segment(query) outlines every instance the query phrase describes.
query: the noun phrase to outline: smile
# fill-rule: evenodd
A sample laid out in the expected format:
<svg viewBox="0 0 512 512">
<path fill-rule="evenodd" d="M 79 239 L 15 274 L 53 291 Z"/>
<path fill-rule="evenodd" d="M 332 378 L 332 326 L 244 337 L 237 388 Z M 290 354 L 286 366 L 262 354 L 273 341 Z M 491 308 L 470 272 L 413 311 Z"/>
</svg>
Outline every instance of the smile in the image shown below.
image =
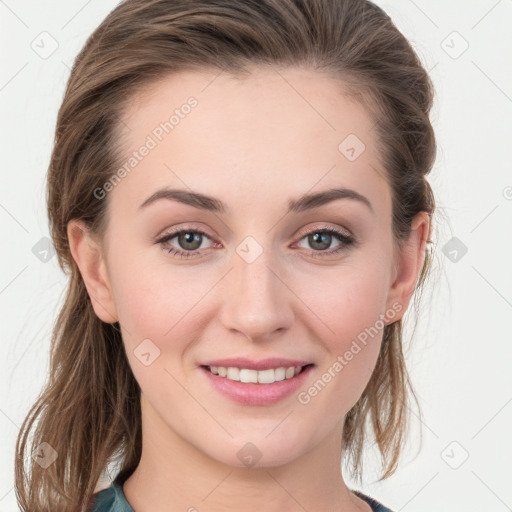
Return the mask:
<svg viewBox="0 0 512 512">
<path fill-rule="evenodd" d="M 274 368 L 268 368 L 257 370 L 253 368 L 240 368 L 233 366 L 200 365 L 200 369 L 211 386 L 222 395 L 233 401 L 246 406 L 269 406 L 277 403 L 296 392 L 306 381 L 313 370 L 315 364 L 308 364 L 301 366 L 278 366 Z"/>
<path fill-rule="evenodd" d="M 262 370 L 258 370 L 234 367 L 208 366 L 205 367 L 213 374 L 234 381 L 246 383 L 271 384 L 275 382 L 291 379 L 303 371 L 310 364 L 305 366 L 287 367 L 280 367 Z"/>
</svg>

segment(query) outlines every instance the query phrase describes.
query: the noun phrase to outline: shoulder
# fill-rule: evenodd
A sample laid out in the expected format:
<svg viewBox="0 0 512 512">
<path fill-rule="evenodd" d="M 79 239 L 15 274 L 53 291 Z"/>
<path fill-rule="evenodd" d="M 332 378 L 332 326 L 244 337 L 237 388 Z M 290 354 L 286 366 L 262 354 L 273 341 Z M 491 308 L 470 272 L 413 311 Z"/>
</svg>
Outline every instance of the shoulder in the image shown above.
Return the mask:
<svg viewBox="0 0 512 512">
<path fill-rule="evenodd" d="M 372 508 L 372 512 L 393 512 L 392 510 L 388 508 L 378 501 L 371 497 L 361 492 L 356 490 L 352 490 L 352 492 L 360 498 L 367 502 L 371 507 Z"/>
<path fill-rule="evenodd" d="M 134 511 L 127 501 L 123 491 L 122 486 L 118 481 L 114 481 L 109 487 L 95 494 L 92 504 L 91 512 L 134 512 Z"/>
</svg>

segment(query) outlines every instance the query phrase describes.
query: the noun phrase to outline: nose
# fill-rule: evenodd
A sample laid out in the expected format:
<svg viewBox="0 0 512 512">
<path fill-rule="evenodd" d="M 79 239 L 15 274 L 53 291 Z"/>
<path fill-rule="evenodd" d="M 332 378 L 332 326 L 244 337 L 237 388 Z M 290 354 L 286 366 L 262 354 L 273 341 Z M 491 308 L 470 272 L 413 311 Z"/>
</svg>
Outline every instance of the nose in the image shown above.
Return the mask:
<svg viewBox="0 0 512 512">
<path fill-rule="evenodd" d="M 271 338 L 274 334 L 288 330 L 294 321 L 293 296 L 282 270 L 269 256 L 266 250 L 254 261 L 248 262 L 237 253 L 233 253 L 233 267 L 226 277 L 224 285 L 221 312 L 221 320 L 224 327 L 232 332 L 242 333 L 252 341 L 259 341 Z"/>
</svg>

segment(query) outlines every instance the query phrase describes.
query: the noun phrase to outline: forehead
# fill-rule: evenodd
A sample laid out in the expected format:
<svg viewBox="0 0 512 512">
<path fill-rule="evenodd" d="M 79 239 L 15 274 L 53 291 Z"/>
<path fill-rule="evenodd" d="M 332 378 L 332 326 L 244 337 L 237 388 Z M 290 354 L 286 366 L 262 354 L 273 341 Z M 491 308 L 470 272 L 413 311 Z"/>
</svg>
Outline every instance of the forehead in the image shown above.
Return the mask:
<svg viewBox="0 0 512 512">
<path fill-rule="evenodd" d="M 390 199 L 384 171 L 381 165 L 374 125 L 369 109 L 352 99 L 345 93 L 342 82 L 330 76 L 298 68 L 267 68 L 256 68 L 249 74 L 243 77 L 217 71 L 184 71 L 167 76 L 141 90 L 127 103 L 120 128 L 120 140 L 126 159 L 122 163 L 128 172 L 112 194 L 111 200 L 122 200 L 136 207 L 158 188 L 168 186 L 185 188 L 222 198 L 228 204 L 238 201 L 255 202 L 262 199 L 267 205 L 274 199 L 287 206 L 288 200 L 308 192 L 340 185 L 356 189 L 387 208 Z M 131 165 L 127 165 L 131 155 Z"/>
</svg>

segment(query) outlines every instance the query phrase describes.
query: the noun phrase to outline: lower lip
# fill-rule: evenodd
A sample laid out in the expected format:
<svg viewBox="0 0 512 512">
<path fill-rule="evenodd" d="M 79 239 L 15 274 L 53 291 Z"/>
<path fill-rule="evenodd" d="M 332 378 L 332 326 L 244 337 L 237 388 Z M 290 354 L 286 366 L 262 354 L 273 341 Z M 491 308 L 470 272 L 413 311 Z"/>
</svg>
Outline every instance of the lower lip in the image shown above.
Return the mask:
<svg viewBox="0 0 512 512">
<path fill-rule="evenodd" d="M 270 384 L 244 383 L 216 375 L 212 373 L 207 369 L 203 367 L 200 368 L 207 377 L 214 388 L 225 396 L 240 404 L 255 406 L 265 406 L 274 404 L 282 400 L 294 392 L 303 384 L 313 367 L 312 365 L 307 367 L 300 373 L 292 378 Z"/>
</svg>

